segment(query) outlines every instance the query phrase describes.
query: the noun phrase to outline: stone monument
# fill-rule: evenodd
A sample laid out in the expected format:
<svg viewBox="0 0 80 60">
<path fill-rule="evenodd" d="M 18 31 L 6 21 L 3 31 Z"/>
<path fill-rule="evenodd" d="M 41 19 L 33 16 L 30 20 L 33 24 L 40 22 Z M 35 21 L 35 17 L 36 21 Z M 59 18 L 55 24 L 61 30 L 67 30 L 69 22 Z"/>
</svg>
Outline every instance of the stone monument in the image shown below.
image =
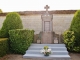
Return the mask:
<svg viewBox="0 0 80 60">
<path fill-rule="evenodd" d="M 52 28 L 53 24 L 52 26 L 53 22 L 52 24 L 53 15 L 49 14 L 48 10 L 49 8 L 49 7 L 47 4 L 46 7 L 43 7 L 46 9 L 46 13 L 41 15 L 42 23 L 42 32 L 41 43 L 48 44 L 54 43 L 53 42 L 53 26 Z"/>
</svg>

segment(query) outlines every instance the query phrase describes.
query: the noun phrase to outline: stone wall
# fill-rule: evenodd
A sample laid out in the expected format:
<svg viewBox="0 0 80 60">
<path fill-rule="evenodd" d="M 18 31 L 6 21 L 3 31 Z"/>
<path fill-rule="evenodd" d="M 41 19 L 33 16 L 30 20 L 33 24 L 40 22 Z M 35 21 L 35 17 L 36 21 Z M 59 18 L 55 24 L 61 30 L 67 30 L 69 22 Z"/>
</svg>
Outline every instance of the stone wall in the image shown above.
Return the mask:
<svg viewBox="0 0 80 60">
<path fill-rule="evenodd" d="M 53 17 L 53 31 L 59 34 L 62 33 L 69 28 L 74 15 L 75 14 L 54 14 Z"/>
<path fill-rule="evenodd" d="M 2 26 L 5 18 L 7 17 L 4 16 L 0 16 L 0 30 Z"/>
<path fill-rule="evenodd" d="M 63 31 L 68 29 L 72 20 L 72 19 L 74 15 L 75 14 L 53 14 L 53 31 L 58 34 L 61 33 L 63 33 Z M 24 27 L 24 29 L 34 29 L 35 30 L 35 34 L 38 34 L 41 30 L 42 32 L 42 25 L 41 14 L 33 14 L 31 15 L 21 15 L 22 22 Z M 5 18 L 5 16 L 0 16 L 0 29 L 2 26 L 2 24 Z"/>
</svg>

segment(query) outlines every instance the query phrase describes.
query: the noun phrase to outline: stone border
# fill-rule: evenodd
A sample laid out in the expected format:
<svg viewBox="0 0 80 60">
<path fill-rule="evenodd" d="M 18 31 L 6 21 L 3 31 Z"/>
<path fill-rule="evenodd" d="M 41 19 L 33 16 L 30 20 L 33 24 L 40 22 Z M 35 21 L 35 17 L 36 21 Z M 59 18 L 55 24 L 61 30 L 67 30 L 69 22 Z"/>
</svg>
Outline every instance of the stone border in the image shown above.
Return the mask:
<svg viewBox="0 0 80 60">
<path fill-rule="evenodd" d="M 53 10 L 48 12 L 51 14 L 73 14 L 77 11 L 75 10 Z M 44 11 L 19 11 L 18 13 L 21 15 L 31 15 L 40 14 L 44 14 L 46 12 Z M 6 16 L 7 13 L 10 13 L 8 12 L 4 13 L 0 13 L 0 16 Z"/>
</svg>

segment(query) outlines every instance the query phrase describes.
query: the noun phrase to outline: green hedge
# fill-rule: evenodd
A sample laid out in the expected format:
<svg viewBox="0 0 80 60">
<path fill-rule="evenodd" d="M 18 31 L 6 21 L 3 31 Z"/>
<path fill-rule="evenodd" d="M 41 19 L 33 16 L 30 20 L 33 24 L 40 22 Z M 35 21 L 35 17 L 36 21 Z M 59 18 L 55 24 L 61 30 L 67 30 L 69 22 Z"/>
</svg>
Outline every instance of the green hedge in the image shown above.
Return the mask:
<svg viewBox="0 0 80 60">
<path fill-rule="evenodd" d="M 34 31 L 32 30 L 23 30 L 17 29 L 15 30 L 11 30 L 9 31 L 10 39 L 10 48 L 13 53 L 15 53 L 24 54 L 25 52 L 28 48 L 32 42 L 34 38 Z"/>
<path fill-rule="evenodd" d="M 1 57 L 8 53 L 9 49 L 8 40 L 8 38 L 0 38 L 0 57 Z"/>
<path fill-rule="evenodd" d="M 68 30 L 63 33 L 63 37 L 64 43 L 65 43 L 67 48 L 69 51 L 73 51 L 74 47 L 75 41 L 74 31 L 70 31 Z"/>
<path fill-rule="evenodd" d="M 9 38 L 9 30 L 18 29 L 23 29 L 22 21 L 19 14 L 15 12 L 11 12 L 7 14 L 5 19 L 3 23 L 3 25 L 0 31 L 0 38 Z"/>
<path fill-rule="evenodd" d="M 76 52 L 80 52 L 80 10 L 76 11 L 73 18 L 69 29 L 70 31 L 74 31 L 75 39 L 74 49 L 72 49 Z"/>
</svg>

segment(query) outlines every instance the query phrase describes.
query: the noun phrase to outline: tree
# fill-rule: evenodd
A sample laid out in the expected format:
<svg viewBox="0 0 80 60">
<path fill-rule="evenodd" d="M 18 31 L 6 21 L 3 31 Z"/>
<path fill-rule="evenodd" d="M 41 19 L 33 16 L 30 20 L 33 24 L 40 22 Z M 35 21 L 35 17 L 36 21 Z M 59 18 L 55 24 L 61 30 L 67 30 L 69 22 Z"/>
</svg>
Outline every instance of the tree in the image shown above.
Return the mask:
<svg viewBox="0 0 80 60">
<path fill-rule="evenodd" d="M 21 19 L 19 14 L 15 12 L 10 12 L 12 13 L 8 13 L 5 20 L 4 19 L 3 25 L 0 31 L 0 35 L 1 39 L 2 37 L 6 38 L 4 37 L 9 37 L 9 32 L 8 34 L 9 30 L 16 29 L 22 29 L 23 27 Z"/>
</svg>

